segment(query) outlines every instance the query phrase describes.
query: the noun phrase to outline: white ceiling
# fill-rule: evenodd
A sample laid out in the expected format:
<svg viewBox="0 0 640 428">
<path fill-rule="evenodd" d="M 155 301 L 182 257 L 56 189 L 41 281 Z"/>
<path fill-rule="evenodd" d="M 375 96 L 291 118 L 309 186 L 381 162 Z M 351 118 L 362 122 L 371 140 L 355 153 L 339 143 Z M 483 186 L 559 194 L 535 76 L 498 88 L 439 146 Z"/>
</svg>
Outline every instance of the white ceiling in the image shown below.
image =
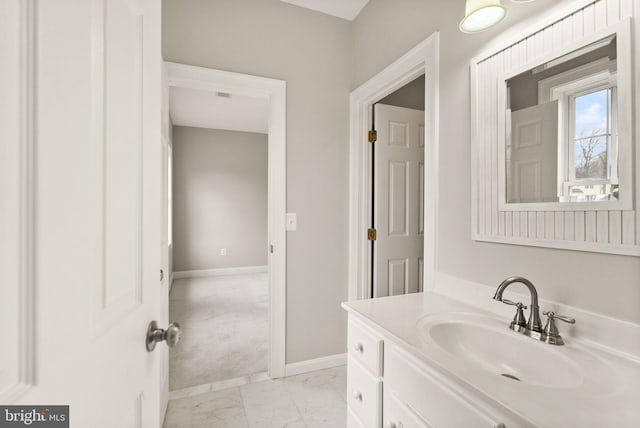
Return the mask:
<svg viewBox="0 0 640 428">
<path fill-rule="evenodd" d="M 173 125 L 226 130 L 262 133 L 268 133 L 268 99 L 256 98 L 231 94 L 229 98 L 221 97 L 215 92 L 177 87 L 170 87 L 170 112 Z"/>
<path fill-rule="evenodd" d="M 281 0 L 281 1 L 305 8 L 317 11 L 351 21 L 355 19 L 367 3 L 370 0 Z"/>
</svg>

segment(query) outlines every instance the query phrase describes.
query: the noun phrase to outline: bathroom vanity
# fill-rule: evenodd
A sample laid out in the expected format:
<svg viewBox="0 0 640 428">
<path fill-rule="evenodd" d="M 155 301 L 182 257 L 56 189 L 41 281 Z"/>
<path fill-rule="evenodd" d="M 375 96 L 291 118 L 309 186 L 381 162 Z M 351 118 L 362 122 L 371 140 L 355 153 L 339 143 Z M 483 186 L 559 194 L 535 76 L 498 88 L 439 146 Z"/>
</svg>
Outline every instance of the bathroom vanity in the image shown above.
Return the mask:
<svg viewBox="0 0 640 428">
<path fill-rule="evenodd" d="M 567 335 L 563 346 L 552 345 L 531 338 L 509 329 L 510 318 L 435 292 L 429 292 L 344 303 L 343 307 L 348 311 L 348 372 L 347 391 L 349 428 L 521 427 L 640 427 L 640 413 L 637 408 L 640 391 L 640 361 L 637 357 L 600 346 L 590 346 L 587 342 Z M 487 295 L 487 307 L 494 304 Z M 566 332 L 569 328 L 562 325 L 561 331 Z"/>
</svg>

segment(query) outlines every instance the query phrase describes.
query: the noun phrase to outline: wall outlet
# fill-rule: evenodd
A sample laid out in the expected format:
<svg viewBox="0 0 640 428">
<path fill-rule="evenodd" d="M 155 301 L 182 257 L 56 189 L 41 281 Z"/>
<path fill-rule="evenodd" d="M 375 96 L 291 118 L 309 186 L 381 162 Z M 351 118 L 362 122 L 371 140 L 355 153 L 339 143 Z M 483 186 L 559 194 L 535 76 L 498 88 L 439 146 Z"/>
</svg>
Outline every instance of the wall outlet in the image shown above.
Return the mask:
<svg viewBox="0 0 640 428">
<path fill-rule="evenodd" d="M 227 249 L 225 248 L 221 248 L 220 251 L 220 255 L 222 256 L 226 256 L 227 254 Z"/>
</svg>

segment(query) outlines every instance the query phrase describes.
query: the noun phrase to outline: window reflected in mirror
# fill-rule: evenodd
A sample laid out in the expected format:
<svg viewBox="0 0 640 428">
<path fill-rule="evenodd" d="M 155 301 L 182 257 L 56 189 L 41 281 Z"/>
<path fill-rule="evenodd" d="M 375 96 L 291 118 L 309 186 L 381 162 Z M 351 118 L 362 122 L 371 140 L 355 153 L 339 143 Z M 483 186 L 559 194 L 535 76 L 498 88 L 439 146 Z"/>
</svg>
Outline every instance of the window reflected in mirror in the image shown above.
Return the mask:
<svg viewBox="0 0 640 428">
<path fill-rule="evenodd" d="M 506 121 L 506 198 L 508 203 L 604 201 L 617 199 L 619 190 L 617 112 L 617 90 L 616 37 L 611 36 L 524 72 L 507 80 Z"/>
</svg>

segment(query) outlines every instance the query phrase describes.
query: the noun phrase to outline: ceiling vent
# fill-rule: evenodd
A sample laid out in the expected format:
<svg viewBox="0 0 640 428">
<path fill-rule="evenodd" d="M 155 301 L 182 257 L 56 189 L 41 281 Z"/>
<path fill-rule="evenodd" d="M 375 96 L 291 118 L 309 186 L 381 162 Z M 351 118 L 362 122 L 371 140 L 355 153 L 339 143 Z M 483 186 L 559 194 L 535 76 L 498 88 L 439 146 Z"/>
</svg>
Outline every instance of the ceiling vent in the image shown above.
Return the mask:
<svg viewBox="0 0 640 428">
<path fill-rule="evenodd" d="M 217 97 L 224 98 L 231 98 L 231 94 L 226 92 L 218 92 L 216 93 Z"/>
</svg>

